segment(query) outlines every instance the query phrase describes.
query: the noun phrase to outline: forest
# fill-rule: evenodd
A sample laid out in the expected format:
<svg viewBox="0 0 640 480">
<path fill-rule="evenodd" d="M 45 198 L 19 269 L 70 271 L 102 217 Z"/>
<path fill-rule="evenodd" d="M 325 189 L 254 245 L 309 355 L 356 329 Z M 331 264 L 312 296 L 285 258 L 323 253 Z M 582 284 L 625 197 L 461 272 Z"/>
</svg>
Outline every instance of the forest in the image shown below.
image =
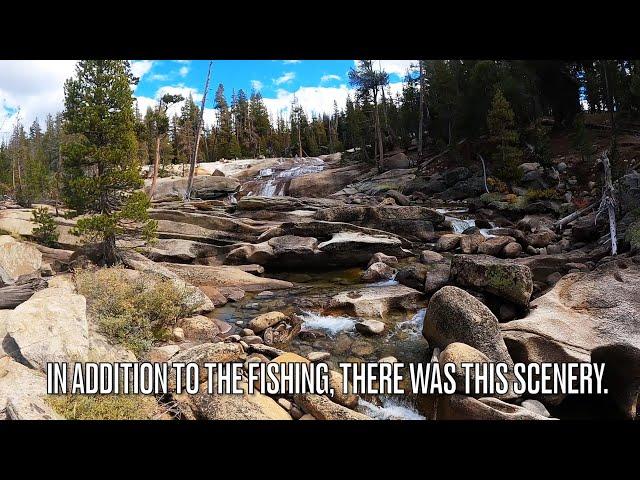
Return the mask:
<svg viewBox="0 0 640 480">
<path fill-rule="evenodd" d="M 202 131 L 202 145 L 198 152 L 198 163 L 238 158 L 314 156 L 356 149 L 353 158 L 375 162 L 380 146 L 385 152 L 400 148 L 417 148 L 418 158 L 427 153 L 436 154 L 448 149 L 460 155 L 470 155 L 468 144 L 473 146 L 473 152 L 494 154 L 499 143 L 502 178 L 508 181 L 524 151 L 530 150 L 543 163 L 548 160 L 549 133 L 553 129 L 566 131 L 573 138 L 576 149 L 590 156 L 584 123 L 586 114 L 612 129 L 612 163 L 616 169 L 616 123 L 636 118 L 640 112 L 640 63 L 632 60 L 608 60 L 583 62 L 468 60 L 423 60 L 405 75 L 402 92 L 393 97 L 388 87 L 388 76 L 370 61 L 362 63 L 361 71 L 354 69 L 350 84 L 355 91 L 342 106 L 334 102 L 333 113 L 309 116 L 295 99 L 288 118 L 271 118 L 259 92 L 233 91 L 229 103 L 222 83 L 215 89 L 214 106 L 217 112 L 215 125 L 205 125 Z M 43 128 L 37 119 L 28 127 L 17 122 L 9 139 L 0 146 L 0 192 L 13 192 L 26 206 L 32 202 L 55 198 L 61 164 L 60 145 L 64 140 L 63 116 L 59 113 L 46 116 Z M 141 113 L 134 104 L 137 157 L 141 165 L 152 165 L 158 151 L 161 177 L 167 165 L 189 163 L 198 128 L 199 106 L 192 99 L 168 95 L 158 101 L 158 106 Z M 167 117 L 167 105 L 185 99 L 179 115 Z M 379 144 L 376 117 L 379 121 Z"/>
</svg>

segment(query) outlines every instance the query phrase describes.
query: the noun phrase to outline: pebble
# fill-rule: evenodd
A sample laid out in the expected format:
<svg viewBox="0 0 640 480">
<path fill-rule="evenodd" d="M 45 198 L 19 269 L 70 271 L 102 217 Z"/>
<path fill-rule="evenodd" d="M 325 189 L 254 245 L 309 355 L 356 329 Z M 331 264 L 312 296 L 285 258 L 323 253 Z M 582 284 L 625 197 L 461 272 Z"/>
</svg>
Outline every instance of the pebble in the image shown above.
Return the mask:
<svg viewBox="0 0 640 480">
<path fill-rule="evenodd" d="M 298 419 L 301 420 L 317 420 L 312 415 L 308 414 L 304 414 Z"/>
<path fill-rule="evenodd" d="M 286 410 L 289 411 L 292 409 L 292 403 L 288 400 L 284 398 L 279 398 L 277 401 L 278 404 Z"/>
<path fill-rule="evenodd" d="M 239 341 L 240 345 L 242 346 L 244 350 L 246 350 L 250 347 L 249 346 L 246 342 L 242 341 Z"/>
<path fill-rule="evenodd" d="M 271 291 L 265 291 L 258 293 L 256 296 L 256 298 L 269 298 L 274 296 L 275 294 Z"/>
<path fill-rule="evenodd" d="M 255 335 L 254 331 L 253 330 L 248 328 L 243 328 L 240 334 L 240 335 L 246 337 Z"/>
<path fill-rule="evenodd" d="M 175 341 L 180 342 L 184 341 L 185 337 L 183 329 L 179 327 L 175 327 L 172 332 L 173 338 Z"/>
<path fill-rule="evenodd" d="M 397 363 L 398 361 L 398 359 L 396 357 L 392 356 L 386 356 L 388 357 L 384 357 L 378 360 L 378 363 Z"/>
<path fill-rule="evenodd" d="M 237 326 L 238 325 L 240 326 L 245 324 L 244 323 L 242 320 L 241 320 L 239 320 L 235 322 Z"/>
<path fill-rule="evenodd" d="M 365 334 L 379 334 L 383 332 L 385 328 L 385 324 L 383 322 L 375 320 L 365 320 L 355 324 L 355 327 L 358 332 Z"/>
<path fill-rule="evenodd" d="M 307 354 L 307 359 L 311 361 L 312 362 L 317 362 L 328 359 L 331 355 L 329 352 L 313 351 Z"/>
<path fill-rule="evenodd" d="M 248 344 L 261 344 L 263 343 L 263 339 L 259 336 L 255 335 L 249 335 L 251 336 L 246 336 L 242 338 L 242 342 L 243 341 Z"/>
<path fill-rule="evenodd" d="M 235 334 L 227 337 L 227 340 L 233 342 L 238 342 L 241 340 L 241 336 L 239 335 Z"/>
<path fill-rule="evenodd" d="M 291 409 L 289 412 L 292 417 L 292 418 L 296 419 L 296 420 L 301 418 L 304 414 L 304 413 L 297 405 L 293 404 L 292 403 Z"/>
<path fill-rule="evenodd" d="M 521 405 L 524 408 L 533 412 L 549 418 L 551 417 L 551 415 L 545 406 L 539 401 L 532 399 L 527 399 L 522 402 Z"/>
</svg>

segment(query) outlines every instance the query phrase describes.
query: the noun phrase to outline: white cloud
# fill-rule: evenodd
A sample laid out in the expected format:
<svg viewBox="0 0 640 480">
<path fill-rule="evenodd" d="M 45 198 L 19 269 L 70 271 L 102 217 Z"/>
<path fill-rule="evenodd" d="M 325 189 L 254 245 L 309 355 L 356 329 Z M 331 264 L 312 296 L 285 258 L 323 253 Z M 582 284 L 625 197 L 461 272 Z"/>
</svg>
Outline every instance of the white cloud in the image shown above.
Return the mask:
<svg viewBox="0 0 640 480">
<path fill-rule="evenodd" d="M 273 80 L 276 85 L 280 85 L 284 83 L 287 83 L 293 80 L 296 76 L 295 72 L 286 72 L 281 76 Z"/>
<path fill-rule="evenodd" d="M 385 71 L 390 74 L 395 74 L 403 78 L 406 74 L 408 70 L 414 70 L 417 65 L 418 60 L 373 60 L 373 65 L 376 70 L 381 68 Z M 357 59 L 355 62 L 357 65 Z"/>
<path fill-rule="evenodd" d="M 190 64 L 191 62 L 191 60 L 174 60 L 174 62 L 182 64 Z"/>
<path fill-rule="evenodd" d="M 152 60 L 140 60 L 138 61 L 131 61 L 131 71 L 134 76 L 142 79 L 142 77 L 150 71 L 155 62 Z"/>
<path fill-rule="evenodd" d="M 301 60 L 284 60 L 283 63 L 286 64 L 296 64 L 301 62 Z"/>
<path fill-rule="evenodd" d="M 321 77 L 321 82 L 326 82 L 332 80 L 341 80 L 341 78 L 339 75 L 331 74 L 326 74 Z"/>
<path fill-rule="evenodd" d="M 264 102 L 272 118 L 275 119 L 281 114 L 287 121 L 289 117 L 291 104 L 295 95 L 306 114 L 310 117 L 314 114 L 319 115 L 325 113 L 332 113 L 334 106 L 334 100 L 337 104 L 339 109 L 343 109 L 348 95 L 353 99 L 355 95 L 355 90 L 349 88 L 346 84 L 342 84 L 337 87 L 326 87 L 322 86 L 312 87 L 300 87 L 296 92 L 291 92 L 284 89 L 277 89 L 276 98 L 263 98 Z M 389 84 L 388 91 L 395 98 L 396 93 L 401 92 L 402 88 L 402 82 L 394 82 Z"/>
<path fill-rule="evenodd" d="M 169 75 L 167 74 L 163 74 L 157 73 L 149 76 L 149 80 L 154 81 L 165 81 L 169 79 Z"/>
<path fill-rule="evenodd" d="M 189 72 L 189 67 L 185 66 L 184 66 L 179 69 L 179 75 L 183 77 L 185 77 Z"/>
<path fill-rule="evenodd" d="M 261 81 L 257 80 L 252 80 L 251 83 L 252 88 L 257 91 L 261 90 L 263 88 L 263 84 Z"/>
<path fill-rule="evenodd" d="M 18 117 L 28 127 L 37 117 L 42 123 L 48 113 L 54 114 L 64 109 L 64 83 L 66 79 L 72 77 L 75 71 L 76 60 L 5 60 L 0 62 L 0 141 L 8 139 Z"/>
</svg>

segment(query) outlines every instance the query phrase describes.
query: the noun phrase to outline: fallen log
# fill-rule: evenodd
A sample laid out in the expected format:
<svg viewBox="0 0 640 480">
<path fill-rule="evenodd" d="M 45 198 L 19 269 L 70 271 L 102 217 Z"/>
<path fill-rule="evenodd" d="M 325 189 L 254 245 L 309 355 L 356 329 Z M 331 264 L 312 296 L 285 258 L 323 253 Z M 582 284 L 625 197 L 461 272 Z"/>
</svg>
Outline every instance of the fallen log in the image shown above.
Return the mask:
<svg viewBox="0 0 640 480">
<path fill-rule="evenodd" d="M 35 278 L 26 283 L 18 285 L 13 285 L 0 288 L 0 309 L 12 309 L 28 300 L 34 293 L 47 287 L 47 281 L 40 278 Z"/>
<path fill-rule="evenodd" d="M 580 210 L 576 211 L 565 217 L 557 221 L 554 225 L 555 228 L 561 228 L 565 225 L 577 219 L 588 212 L 595 207 L 595 203 L 593 203 L 588 206 Z"/>
</svg>

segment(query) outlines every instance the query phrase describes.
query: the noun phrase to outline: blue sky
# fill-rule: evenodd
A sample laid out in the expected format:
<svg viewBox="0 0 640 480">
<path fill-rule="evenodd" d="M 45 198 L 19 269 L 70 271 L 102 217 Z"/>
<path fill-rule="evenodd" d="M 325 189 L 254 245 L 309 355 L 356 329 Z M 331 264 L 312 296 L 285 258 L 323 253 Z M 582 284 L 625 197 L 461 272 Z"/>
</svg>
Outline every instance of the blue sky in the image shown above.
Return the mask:
<svg viewBox="0 0 640 480">
<path fill-rule="evenodd" d="M 353 92 L 348 83 L 348 71 L 354 64 L 354 60 L 214 60 L 210 88 L 205 110 L 205 123 L 210 124 L 216 119 L 213 104 L 214 93 L 219 83 L 223 83 L 229 101 L 233 90 L 243 89 L 249 94 L 253 87 L 261 92 L 272 118 L 280 114 L 287 118 L 290 104 L 295 94 L 308 115 L 332 111 L 334 101 L 343 109 L 347 94 Z M 6 138 L 18 119 L 27 126 L 37 118 L 42 122 L 48 113 L 55 114 L 63 109 L 64 101 L 63 85 L 65 80 L 74 74 L 76 60 L 0 60 L 0 141 Z M 132 60 L 132 70 L 141 80 L 133 92 L 142 113 L 149 106 L 154 106 L 164 93 L 180 93 L 187 96 L 190 92 L 198 103 L 202 98 L 208 60 Z M 374 62 L 390 74 L 390 88 L 393 93 L 401 91 L 402 80 L 409 66 L 417 62 L 409 60 L 382 60 Z M 179 111 L 179 103 L 170 110 L 170 114 Z"/>
</svg>

